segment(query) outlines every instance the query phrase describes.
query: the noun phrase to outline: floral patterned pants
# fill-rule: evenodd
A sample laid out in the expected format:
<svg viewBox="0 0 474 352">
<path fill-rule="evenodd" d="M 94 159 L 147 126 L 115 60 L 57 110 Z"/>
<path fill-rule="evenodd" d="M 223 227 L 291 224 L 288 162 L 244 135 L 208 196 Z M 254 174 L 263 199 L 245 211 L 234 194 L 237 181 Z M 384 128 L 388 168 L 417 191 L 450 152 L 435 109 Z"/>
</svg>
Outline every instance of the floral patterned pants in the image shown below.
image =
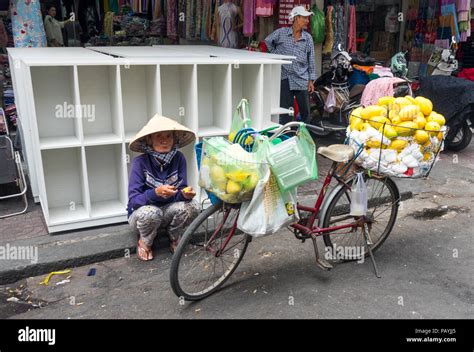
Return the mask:
<svg viewBox="0 0 474 352">
<path fill-rule="evenodd" d="M 136 210 L 130 215 L 129 220 L 130 225 L 138 230 L 142 242 L 147 246 L 151 247 L 156 236 L 158 228 L 166 229 L 170 240 L 174 241 L 178 240 L 185 230 L 188 225 L 196 218 L 200 211 L 199 203 L 195 200 L 170 203 L 160 207 L 152 205 L 143 206 Z"/>
</svg>

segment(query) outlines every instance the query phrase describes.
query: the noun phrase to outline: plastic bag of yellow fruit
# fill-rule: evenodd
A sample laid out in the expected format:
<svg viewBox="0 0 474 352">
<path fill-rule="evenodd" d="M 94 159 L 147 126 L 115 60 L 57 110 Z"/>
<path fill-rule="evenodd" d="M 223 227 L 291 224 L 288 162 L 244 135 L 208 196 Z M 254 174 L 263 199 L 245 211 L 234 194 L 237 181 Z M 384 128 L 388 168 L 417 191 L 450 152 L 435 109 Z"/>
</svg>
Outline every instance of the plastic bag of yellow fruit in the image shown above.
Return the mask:
<svg viewBox="0 0 474 352">
<path fill-rule="evenodd" d="M 259 180 L 265 173 L 268 168 L 267 163 L 258 160 L 258 154 L 246 152 L 240 145 L 231 143 L 222 137 L 212 137 L 214 138 L 204 139 L 199 176 L 199 186 L 214 194 L 223 201 L 229 203 L 238 203 L 250 200 L 252 198 L 253 192 Z"/>
<path fill-rule="evenodd" d="M 443 143 L 446 131 L 445 118 L 440 114 L 433 110 L 433 106 L 430 100 L 423 97 L 415 97 L 408 96 L 399 98 L 389 97 L 383 97 L 379 99 L 377 105 L 356 108 L 352 111 L 350 117 L 350 123 L 347 129 L 347 141 L 358 153 L 356 163 L 364 168 L 386 175 L 400 177 L 420 177 L 427 176 L 437 159 L 439 154 L 443 149 Z"/>
</svg>

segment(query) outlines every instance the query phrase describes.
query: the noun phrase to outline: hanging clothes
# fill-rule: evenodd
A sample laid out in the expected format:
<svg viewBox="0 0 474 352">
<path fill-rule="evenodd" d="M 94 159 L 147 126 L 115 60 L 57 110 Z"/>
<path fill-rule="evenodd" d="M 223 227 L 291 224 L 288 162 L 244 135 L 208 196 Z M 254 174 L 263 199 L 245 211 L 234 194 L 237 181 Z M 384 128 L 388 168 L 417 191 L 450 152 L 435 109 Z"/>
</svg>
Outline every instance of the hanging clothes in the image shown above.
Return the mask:
<svg viewBox="0 0 474 352">
<path fill-rule="evenodd" d="M 349 53 L 353 53 L 357 51 L 357 47 L 356 38 L 357 37 L 356 30 L 356 9 L 354 5 L 350 5 L 349 12 L 349 24 L 348 43 L 348 47 L 347 49 Z"/>
<path fill-rule="evenodd" d="M 335 11 L 335 26 L 334 24 L 335 30 L 334 37 L 333 52 L 338 51 L 338 47 L 340 43 L 342 48 L 345 48 L 345 41 L 347 37 L 346 33 L 345 32 L 345 20 L 344 7 L 341 5 L 337 5 Z"/>
<path fill-rule="evenodd" d="M 42 19 L 39 0 L 12 0 L 10 9 L 11 13 L 13 38 L 15 47 L 46 47 L 46 35 Z"/>
<path fill-rule="evenodd" d="M 244 0 L 243 3 L 243 16 L 244 20 L 243 27 L 243 35 L 247 37 L 251 37 L 257 30 L 256 21 L 257 17 L 256 12 L 256 0 Z"/>
<path fill-rule="evenodd" d="M 224 2 L 218 9 L 220 23 L 218 23 L 219 28 L 219 32 L 218 45 L 222 47 L 231 48 L 238 48 L 238 35 L 235 29 L 236 20 L 238 20 L 238 13 L 239 9 L 234 3 L 230 2 Z"/>
<path fill-rule="evenodd" d="M 326 39 L 325 40 L 322 51 L 323 54 L 331 54 L 334 43 L 333 19 L 334 7 L 332 6 L 328 6 L 326 11 L 325 26 Z"/>
<path fill-rule="evenodd" d="M 167 37 L 174 41 L 175 40 L 177 40 L 178 36 L 178 29 L 177 25 L 178 17 L 178 6 L 177 1 L 179 0 L 169 0 L 165 2 L 167 6 L 166 8 L 167 16 Z"/>
<path fill-rule="evenodd" d="M 255 12 L 256 16 L 264 17 L 268 17 L 273 16 L 273 9 L 275 4 L 275 0 L 256 0 L 256 4 Z"/>
</svg>

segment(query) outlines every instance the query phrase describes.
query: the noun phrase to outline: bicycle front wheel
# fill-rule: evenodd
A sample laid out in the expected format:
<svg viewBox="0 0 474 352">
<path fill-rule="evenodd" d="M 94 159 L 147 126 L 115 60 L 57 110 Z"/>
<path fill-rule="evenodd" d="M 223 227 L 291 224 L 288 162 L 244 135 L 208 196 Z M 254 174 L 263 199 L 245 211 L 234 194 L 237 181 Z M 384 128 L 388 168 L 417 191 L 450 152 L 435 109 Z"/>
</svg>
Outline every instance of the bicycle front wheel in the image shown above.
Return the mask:
<svg viewBox="0 0 474 352">
<path fill-rule="evenodd" d="M 236 206 L 219 202 L 203 211 L 190 225 L 185 232 L 172 259 L 170 274 L 170 281 L 172 289 L 177 296 L 189 301 L 194 301 L 202 299 L 210 295 L 216 291 L 223 285 L 236 269 L 243 257 L 251 237 L 236 228 L 236 223 L 240 208 L 240 204 Z"/>
<path fill-rule="evenodd" d="M 392 230 L 396 220 L 400 198 L 399 192 L 397 187 L 391 178 L 368 177 L 368 175 L 364 175 L 364 179 L 367 187 L 367 193 L 368 209 L 366 217 L 370 243 L 369 244 L 370 248 L 373 252 L 379 248 L 389 235 Z M 349 261 L 358 259 L 369 254 L 364 237 L 363 227 L 357 227 L 355 228 L 346 228 L 334 231 L 329 234 L 323 236 L 324 242 L 333 258 Z M 323 228 L 345 225 L 355 222 L 355 217 L 349 215 L 350 211 L 351 195 L 350 188 L 341 187 L 331 199 L 323 220 Z M 354 181 L 352 180 L 349 185 Z"/>
</svg>

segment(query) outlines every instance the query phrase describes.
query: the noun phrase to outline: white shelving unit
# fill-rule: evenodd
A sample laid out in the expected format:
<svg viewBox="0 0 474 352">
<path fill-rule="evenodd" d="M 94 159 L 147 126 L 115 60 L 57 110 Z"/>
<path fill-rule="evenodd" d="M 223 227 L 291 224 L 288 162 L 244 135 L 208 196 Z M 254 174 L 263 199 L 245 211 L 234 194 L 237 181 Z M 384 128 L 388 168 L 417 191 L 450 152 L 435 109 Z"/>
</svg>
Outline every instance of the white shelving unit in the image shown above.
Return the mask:
<svg viewBox="0 0 474 352">
<path fill-rule="evenodd" d="M 233 112 L 240 99 L 247 98 L 250 102 L 254 129 L 259 129 L 272 124 L 272 116 L 278 109 L 280 65 L 289 63 L 285 57 L 210 47 L 164 47 L 70 48 L 9 49 L 9 57 L 12 70 L 13 82 L 33 194 L 41 204 L 49 231 L 54 232 L 127 221 L 128 181 L 132 159 L 139 154 L 129 151 L 129 142 L 154 114 L 159 113 L 176 120 L 196 132 L 199 138 L 228 134 Z M 198 190 L 198 174 L 194 144 L 181 149 L 186 158 L 188 183 Z"/>
</svg>

